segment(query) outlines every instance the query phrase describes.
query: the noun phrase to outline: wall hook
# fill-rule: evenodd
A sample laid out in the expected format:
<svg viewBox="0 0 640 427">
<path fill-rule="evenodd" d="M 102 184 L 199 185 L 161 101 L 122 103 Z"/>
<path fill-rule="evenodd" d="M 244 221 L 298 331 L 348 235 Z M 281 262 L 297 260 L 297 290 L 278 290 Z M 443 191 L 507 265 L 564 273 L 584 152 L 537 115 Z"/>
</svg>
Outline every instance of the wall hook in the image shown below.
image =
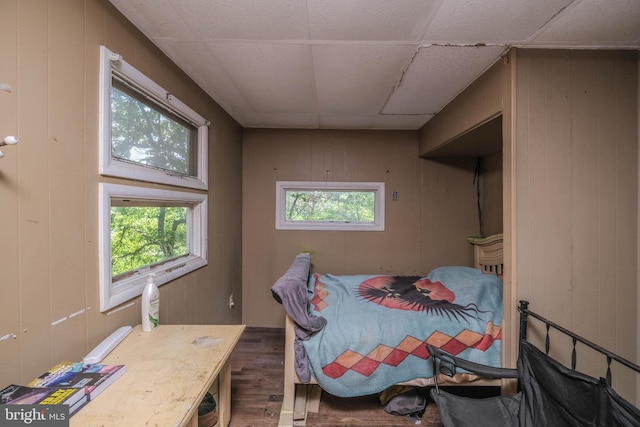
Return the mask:
<svg viewBox="0 0 640 427">
<path fill-rule="evenodd" d="M 0 140 L 0 147 L 7 145 L 15 145 L 18 143 L 18 139 L 14 136 L 9 135 L 5 137 L 1 142 Z M 4 157 L 4 153 L 0 150 L 0 158 Z"/>
</svg>

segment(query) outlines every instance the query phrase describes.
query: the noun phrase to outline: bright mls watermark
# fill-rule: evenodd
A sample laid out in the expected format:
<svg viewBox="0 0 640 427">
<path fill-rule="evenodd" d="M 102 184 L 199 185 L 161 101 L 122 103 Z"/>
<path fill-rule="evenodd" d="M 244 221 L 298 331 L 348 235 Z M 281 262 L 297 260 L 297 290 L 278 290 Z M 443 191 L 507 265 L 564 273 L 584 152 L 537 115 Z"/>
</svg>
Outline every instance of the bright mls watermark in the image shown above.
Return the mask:
<svg viewBox="0 0 640 427">
<path fill-rule="evenodd" d="M 46 405 L 6 404 L 0 406 L 0 427 L 30 426 L 43 427 L 69 427 L 69 405 L 60 405 L 52 406 Z"/>
</svg>

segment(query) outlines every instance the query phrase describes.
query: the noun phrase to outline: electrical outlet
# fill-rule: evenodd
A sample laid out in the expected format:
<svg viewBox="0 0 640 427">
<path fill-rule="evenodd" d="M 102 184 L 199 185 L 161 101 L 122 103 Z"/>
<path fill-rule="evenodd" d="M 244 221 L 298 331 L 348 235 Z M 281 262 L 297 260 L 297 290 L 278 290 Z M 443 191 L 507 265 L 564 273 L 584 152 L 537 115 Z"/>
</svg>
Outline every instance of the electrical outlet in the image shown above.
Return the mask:
<svg viewBox="0 0 640 427">
<path fill-rule="evenodd" d="M 230 294 L 229 298 L 229 302 L 228 302 L 230 310 L 231 309 L 233 309 L 235 305 L 234 298 L 233 299 L 233 294 Z"/>
</svg>

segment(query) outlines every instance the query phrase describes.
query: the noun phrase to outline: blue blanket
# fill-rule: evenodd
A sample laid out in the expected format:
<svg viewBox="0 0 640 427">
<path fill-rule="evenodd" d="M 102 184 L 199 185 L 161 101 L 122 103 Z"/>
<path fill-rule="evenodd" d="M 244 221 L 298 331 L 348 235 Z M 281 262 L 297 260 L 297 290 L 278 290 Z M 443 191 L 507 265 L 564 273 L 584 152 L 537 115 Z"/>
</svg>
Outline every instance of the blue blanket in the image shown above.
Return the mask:
<svg viewBox="0 0 640 427">
<path fill-rule="evenodd" d="M 428 343 L 471 361 L 492 366 L 501 366 L 502 282 L 496 275 L 484 274 L 476 269 L 465 267 L 440 267 L 423 277 L 354 275 L 342 276 L 313 274 L 309 279 L 310 315 L 324 317 L 327 322 L 323 328 L 313 333 L 303 343 L 313 375 L 324 390 L 336 396 L 351 397 L 377 393 L 397 383 L 432 376 L 432 366 L 426 347 Z"/>
</svg>

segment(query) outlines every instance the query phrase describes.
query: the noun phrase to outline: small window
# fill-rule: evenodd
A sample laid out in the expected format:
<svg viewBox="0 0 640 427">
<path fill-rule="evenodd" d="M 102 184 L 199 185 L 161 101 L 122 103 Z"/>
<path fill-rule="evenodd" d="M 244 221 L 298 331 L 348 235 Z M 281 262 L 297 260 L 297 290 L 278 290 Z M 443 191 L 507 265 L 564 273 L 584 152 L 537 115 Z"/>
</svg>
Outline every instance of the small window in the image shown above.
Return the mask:
<svg viewBox="0 0 640 427">
<path fill-rule="evenodd" d="M 202 194 L 105 183 L 100 183 L 100 217 L 101 278 L 101 311 L 107 310 L 141 294 L 148 277 L 153 274 L 158 286 L 207 264 L 207 196 Z"/>
<path fill-rule="evenodd" d="M 285 230 L 323 230 L 384 231 L 384 183 L 371 182 L 291 182 L 277 181 L 276 186 L 276 229 Z"/>
<path fill-rule="evenodd" d="M 205 190 L 207 186 L 207 154 L 208 122 L 194 111 L 125 61 L 102 45 L 101 49 L 100 132 L 100 174 Z"/>
</svg>

